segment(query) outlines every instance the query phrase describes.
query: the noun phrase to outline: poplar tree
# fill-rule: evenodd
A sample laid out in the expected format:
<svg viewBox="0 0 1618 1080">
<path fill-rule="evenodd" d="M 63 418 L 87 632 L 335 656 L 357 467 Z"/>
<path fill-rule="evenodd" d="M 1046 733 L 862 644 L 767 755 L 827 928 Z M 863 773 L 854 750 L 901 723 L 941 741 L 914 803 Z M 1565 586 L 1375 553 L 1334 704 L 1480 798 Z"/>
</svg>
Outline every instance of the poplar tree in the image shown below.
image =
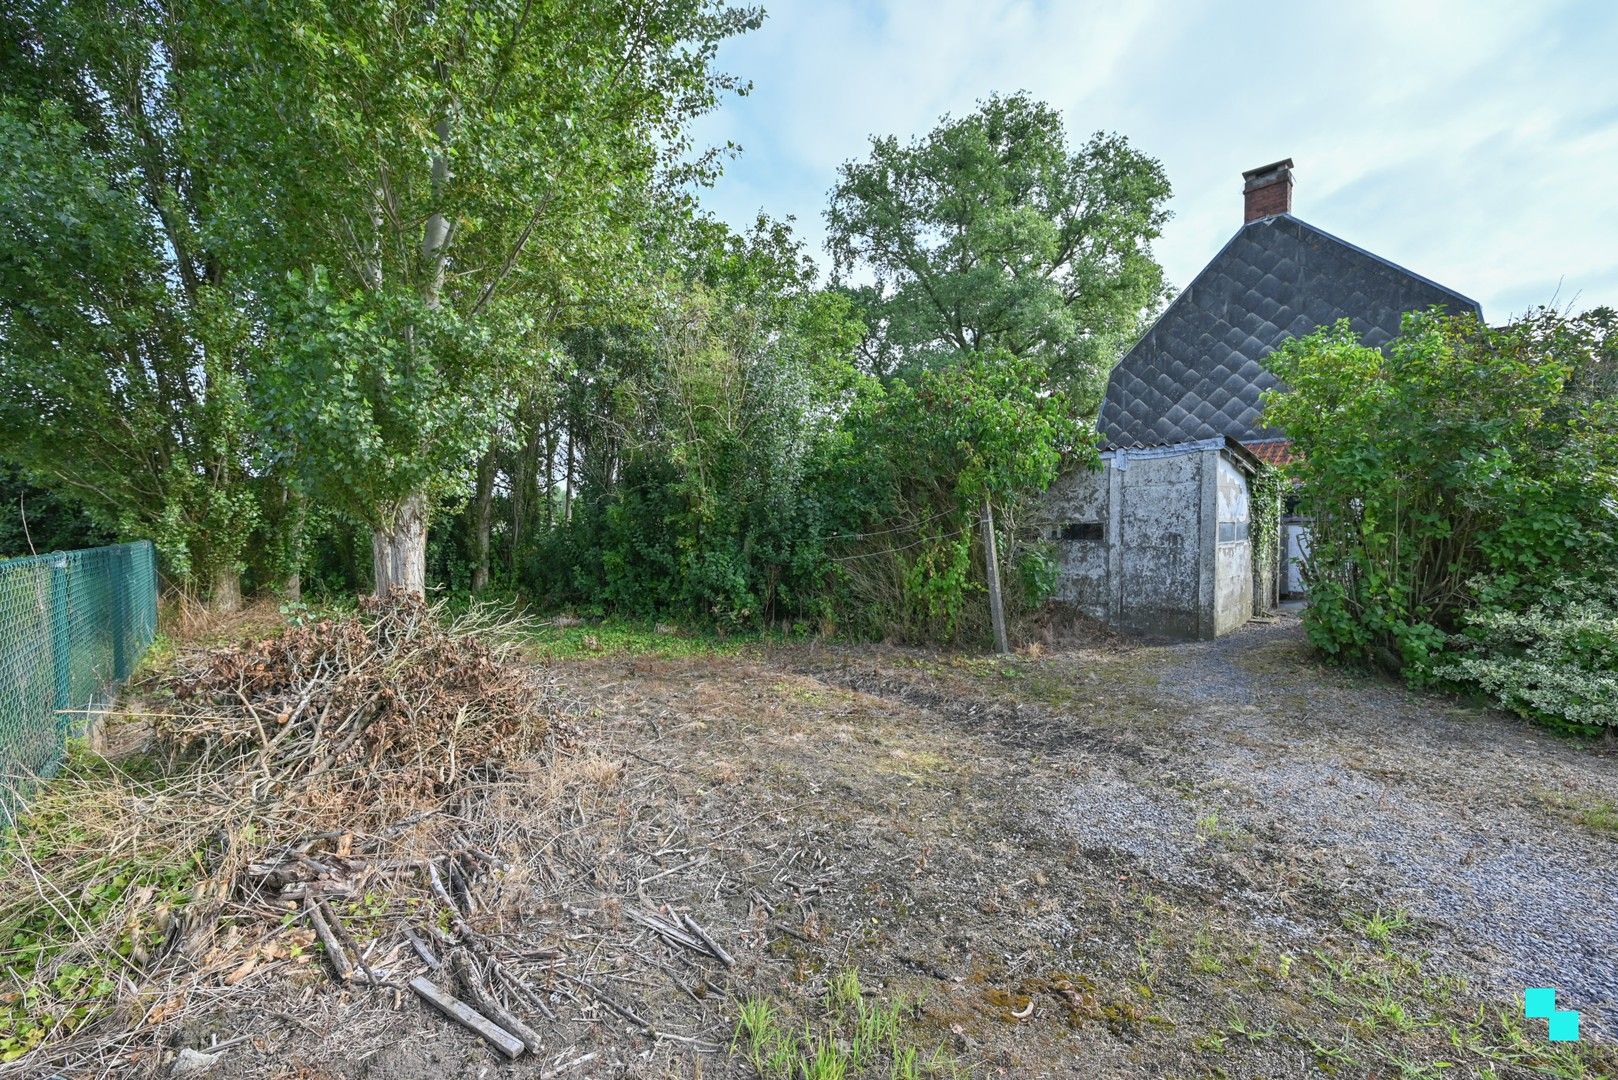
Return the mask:
<svg viewBox="0 0 1618 1080">
<path fill-rule="evenodd" d="M 427 526 L 439 498 L 471 489 L 475 466 L 552 350 L 553 337 L 637 257 L 647 210 L 708 161 L 688 154 L 685 125 L 736 85 L 711 67 L 720 40 L 757 24 L 759 13 L 705 0 L 508 2 L 425 0 L 415 3 L 271 4 L 273 32 L 246 36 L 247 69 L 260 139 L 301 166 L 275 168 L 263 197 L 277 228 L 264 242 L 293 273 L 264 294 L 271 344 L 260 383 L 274 438 L 317 500 L 372 528 L 375 590 L 423 590 Z"/>
</svg>

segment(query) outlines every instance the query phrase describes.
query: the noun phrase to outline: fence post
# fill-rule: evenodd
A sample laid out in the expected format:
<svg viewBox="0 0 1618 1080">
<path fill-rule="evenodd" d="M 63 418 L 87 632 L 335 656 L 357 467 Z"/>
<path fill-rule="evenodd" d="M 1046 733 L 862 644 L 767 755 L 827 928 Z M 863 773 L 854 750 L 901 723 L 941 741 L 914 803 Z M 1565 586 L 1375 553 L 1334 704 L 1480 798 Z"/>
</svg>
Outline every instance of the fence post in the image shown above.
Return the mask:
<svg viewBox="0 0 1618 1080">
<path fill-rule="evenodd" d="M 51 563 L 51 589 L 50 630 L 54 683 L 53 705 L 58 733 L 65 733 L 70 725 L 66 710 L 72 709 L 71 691 L 71 643 L 69 619 L 69 560 L 66 553 L 58 552 L 53 555 Z"/>
<path fill-rule="evenodd" d="M 112 631 L 113 660 L 115 679 L 124 680 L 130 674 L 127 655 L 128 623 L 129 604 L 128 599 L 130 555 L 129 545 L 120 545 L 114 549 L 112 592 L 113 608 Z"/>
</svg>

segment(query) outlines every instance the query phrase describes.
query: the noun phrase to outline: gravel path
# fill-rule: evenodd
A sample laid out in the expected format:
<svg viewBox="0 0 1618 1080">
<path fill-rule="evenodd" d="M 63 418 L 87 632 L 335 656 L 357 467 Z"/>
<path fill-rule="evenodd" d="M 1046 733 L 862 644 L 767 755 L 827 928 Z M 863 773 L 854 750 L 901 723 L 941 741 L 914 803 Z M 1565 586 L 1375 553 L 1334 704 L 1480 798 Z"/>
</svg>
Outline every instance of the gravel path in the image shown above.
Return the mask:
<svg viewBox="0 0 1618 1080">
<path fill-rule="evenodd" d="M 1163 767 L 1147 775 L 1089 775 L 1071 787 L 1066 818 L 1082 841 L 1127 851 L 1161 879 L 1205 885 L 1212 869 L 1193 840 L 1214 830 L 1243 837 L 1368 911 L 1402 910 L 1418 920 L 1440 957 L 1480 978 L 1508 1001 L 1530 986 L 1555 986 L 1559 1005 L 1580 1009 L 1587 1034 L 1618 1035 L 1618 833 L 1589 828 L 1572 819 L 1578 808 L 1618 801 L 1618 757 L 1497 714 L 1463 708 L 1389 684 L 1308 664 L 1298 620 L 1286 617 L 1270 625 L 1255 625 L 1219 641 L 1150 649 L 1146 666 L 1164 703 L 1179 706 L 1166 730 L 1154 735 Z M 1261 919 L 1279 907 L 1260 885 L 1246 897 Z M 1303 938 L 1310 927 L 1289 928 Z"/>
</svg>

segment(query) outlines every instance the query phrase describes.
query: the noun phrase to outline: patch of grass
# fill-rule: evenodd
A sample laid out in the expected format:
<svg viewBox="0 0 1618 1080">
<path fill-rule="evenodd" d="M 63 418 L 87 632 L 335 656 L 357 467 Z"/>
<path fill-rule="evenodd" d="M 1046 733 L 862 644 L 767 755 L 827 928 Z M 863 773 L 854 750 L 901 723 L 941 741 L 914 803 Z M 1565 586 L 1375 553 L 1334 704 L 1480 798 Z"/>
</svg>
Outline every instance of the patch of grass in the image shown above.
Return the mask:
<svg viewBox="0 0 1618 1080">
<path fill-rule="evenodd" d="M 1397 910 L 1385 914 L 1379 910 L 1370 914 L 1350 912 L 1343 916 L 1343 925 L 1348 929 L 1379 945 L 1387 945 L 1395 934 L 1407 929 L 1410 925 L 1409 918 L 1404 912 Z"/>
<path fill-rule="evenodd" d="M 575 659 L 614 655 L 651 656 L 672 658 L 732 654 L 767 639 L 762 633 L 724 634 L 712 629 L 690 629 L 663 623 L 615 618 L 594 621 L 550 620 L 536 625 L 528 639 L 529 648 L 536 657 L 555 659 Z"/>
<path fill-rule="evenodd" d="M 1224 971 L 1225 966 L 1220 954 L 1219 944 L 1212 935 L 1199 931 L 1195 936 L 1191 952 L 1191 969 L 1198 974 L 1218 974 Z"/>
<path fill-rule="evenodd" d="M 1562 818 L 1591 830 L 1618 838 L 1618 802 L 1606 799 L 1586 800 L 1548 789 L 1538 789 L 1533 794 L 1539 803 Z"/>
<path fill-rule="evenodd" d="M 1328 1029 L 1340 1023 L 1342 1028 L 1330 1039 L 1301 1034 L 1326 1072 L 1406 1077 L 1541 1075 L 1575 1080 L 1610 1075 L 1618 1060 L 1611 1048 L 1591 1043 L 1548 1043 L 1543 1034 L 1526 1032 L 1516 1008 L 1494 1009 L 1461 1005 L 1469 995 L 1463 979 L 1427 972 L 1420 960 L 1387 947 L 1380 954 L 1315 952 L 1310 959 L 1309 997 Z"/>
<path fill-rule="evenodd" d="M 822 1002 L 823 1016 L 804 1020 L 802 1030 L 788 1022 L 779 1006 L 763 998 L 751 998 L 741 1004 L 730 1053 L 743 1057 L 760 1080 L 851 1080 L 886 1076 L 891 1080 L 955 1077 L 962 1075 L 959 1064 L 940 1047 L 927 1057 L 904 1033 L 905 1024 L 916 1017 L 920 1003 L 901 996 L 890 1002 L 868 1001 L 855 969 L 840 970 L 830 978 Z"/>
<path fill-rule="evenodd" d="M 1576 811 L 1575 816 L 1580 823 L 1593 830 L 1612 833 L 1618 836 L 1618 803 L 1606 801 L 1602 801 L 1591 804 Z"/>
</svg>

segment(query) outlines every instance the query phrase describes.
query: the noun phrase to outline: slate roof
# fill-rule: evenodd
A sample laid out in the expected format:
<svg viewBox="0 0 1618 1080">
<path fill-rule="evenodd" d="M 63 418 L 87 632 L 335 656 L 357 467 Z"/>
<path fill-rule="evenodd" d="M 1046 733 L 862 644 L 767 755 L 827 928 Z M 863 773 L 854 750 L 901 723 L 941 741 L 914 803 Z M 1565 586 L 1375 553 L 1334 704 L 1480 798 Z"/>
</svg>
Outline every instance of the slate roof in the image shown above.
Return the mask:
<svg viewBox="0 0 1618 1080">
<path fill-rule="evenodd" d="M 1481 312 L 1477 302 L 1352 245 L 1287 213 L 1247 222 L 1112 370 L 1098 423 L 1104 440 L 1118 444 L 1156 444 L 1229 436 L 1248 443 L 1274 438 L 1282 433 L 1261 427 L 1259 393 L 1277 383 L 1261 360 L 1281 342 L 1346 317 L 1367 344 L 1382 346 L 1397 333 L 1403 313 L 1439 305 L 1451 312 Z"/>
</svg>

